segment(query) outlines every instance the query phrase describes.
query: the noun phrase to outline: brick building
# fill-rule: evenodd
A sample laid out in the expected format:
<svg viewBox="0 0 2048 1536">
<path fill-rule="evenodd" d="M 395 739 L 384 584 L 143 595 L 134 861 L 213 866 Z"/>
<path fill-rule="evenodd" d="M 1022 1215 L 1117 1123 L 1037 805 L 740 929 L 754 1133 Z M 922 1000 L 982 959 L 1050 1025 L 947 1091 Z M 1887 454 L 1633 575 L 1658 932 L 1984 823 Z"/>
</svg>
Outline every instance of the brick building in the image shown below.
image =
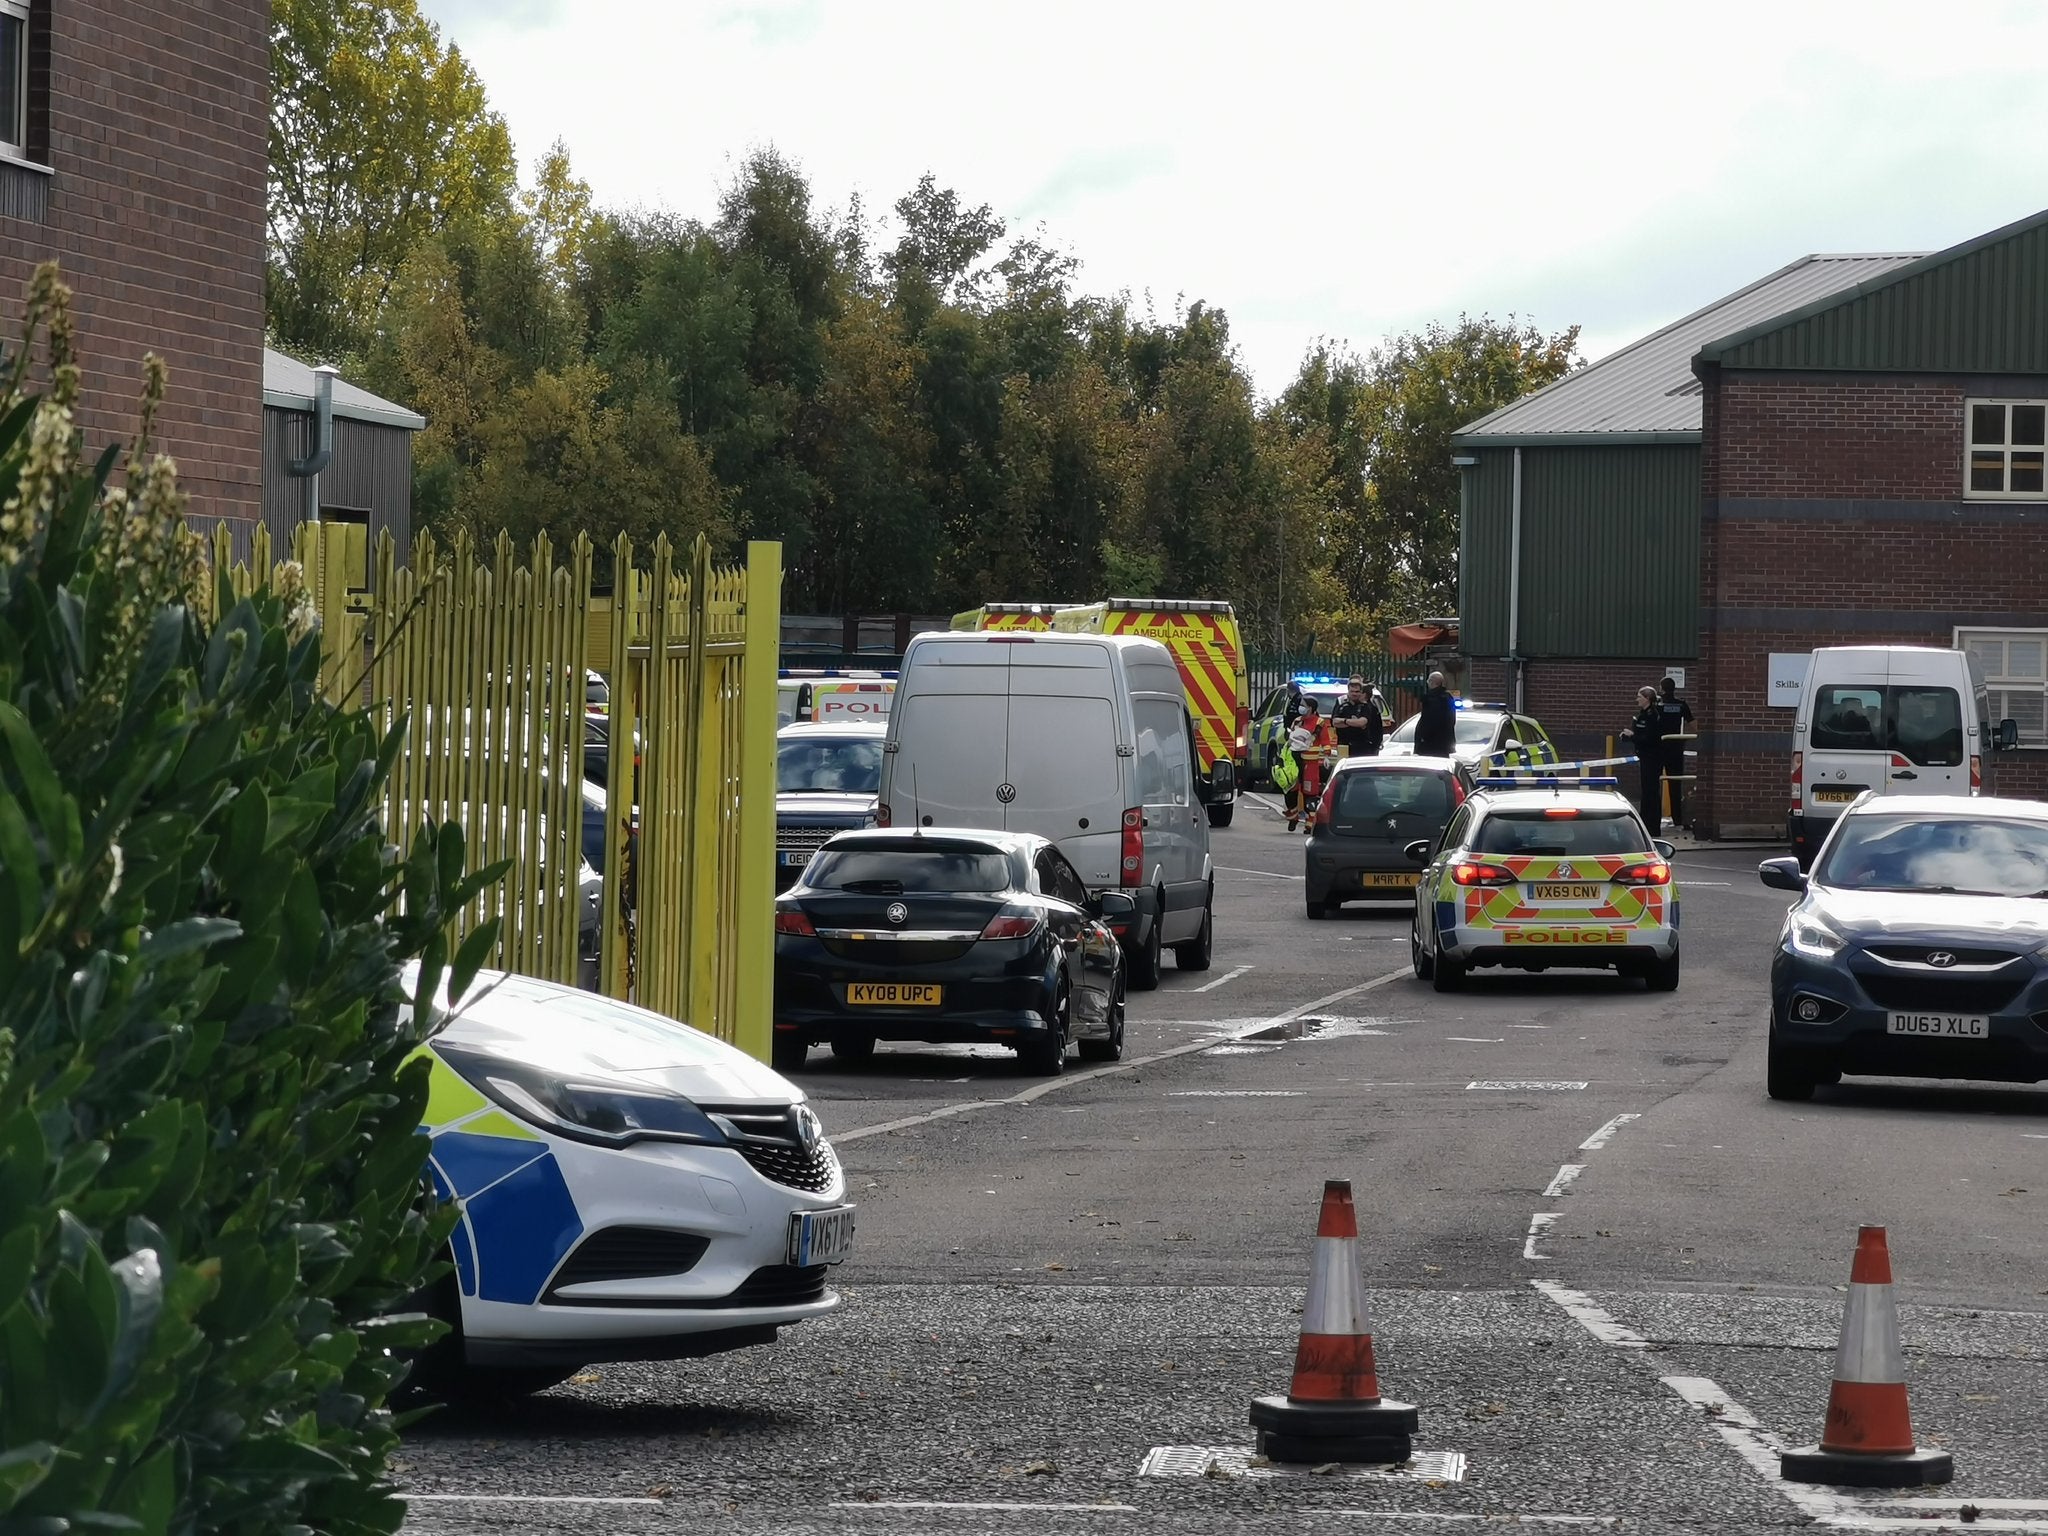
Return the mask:
<svg viewBox="0 0 2048 1536">
<path fill-rule="evenodd" d="M 56 258 L 76 293 L 75 313 L 87 381 L 79 418 L 90 451 L 133 435 L 143 353 L 156 350 L 171 367 L 171 393 L 158 420 L 160 446 L 176 457 L 197 518 L 221 516 L 252 527 L 261 508 L 269 7 L 265 0 L 157 0 L 146 6 L 111 0 L 0 0 L 0 301 L 17 318 L 27 283 L 39 261 Z"/>
<path fill-rule="evenodd" d="M 1911 643 L 1970 648 L 1993 684 L 1993 715 L 2019 720 L 2024 750 L 1994 764 L 1994 786 L 2004 793 L 2048 793 L 2048 511 L 2042 424 L 2048 395 L 2048 212 L 1934 255 L 1809 257 L 1467 428 L 1453 440 L 1463 472 L 1461 611 L 1475 694 L 1515 694 L 1574 751 L 1597 746 L 1626 722 L 1635 688 L 1677 668 L 1701 722 L 1699 789 L 1687 818 L 1709 834 L 1783 829 L 1792 713 L 1771 703 L 1771 659 L 1828 644 Z"/>
</svg>

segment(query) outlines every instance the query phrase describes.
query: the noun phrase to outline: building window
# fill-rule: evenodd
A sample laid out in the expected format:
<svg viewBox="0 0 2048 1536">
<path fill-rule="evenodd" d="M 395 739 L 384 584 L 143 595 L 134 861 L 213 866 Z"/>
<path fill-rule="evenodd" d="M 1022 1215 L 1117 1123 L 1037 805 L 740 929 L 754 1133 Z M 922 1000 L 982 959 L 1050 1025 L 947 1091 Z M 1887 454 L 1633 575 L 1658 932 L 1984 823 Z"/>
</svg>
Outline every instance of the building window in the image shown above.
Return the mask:
<svg viewBox="0 0 2048 1536">
<path fill-rule="evenodd" d="M 1989 690 L 1989 716 L 1993 725 L 2007 717 L 2018 722 L 2020 743 L 2030 746 L 2048 746 L 2048 630 L 1956 630 L 1956 644 L 1973 659 Z"/>
<path fill-rule="evenodd" d="M 1968 426 L 1966 489 L 1971 498 L 2048 499 L 2048 482 L 2044 482 L 2044 466 L 2048 466 L 2048 402 L 2018 400 L 1970 400 L 1966 403 Z"/>
<path fill-rule="evenodd" d="M 28 106 L 30 8 L 25 0 L 0 0 L 0 151 L 24 157 L 28 154 Z"/>
</svg>

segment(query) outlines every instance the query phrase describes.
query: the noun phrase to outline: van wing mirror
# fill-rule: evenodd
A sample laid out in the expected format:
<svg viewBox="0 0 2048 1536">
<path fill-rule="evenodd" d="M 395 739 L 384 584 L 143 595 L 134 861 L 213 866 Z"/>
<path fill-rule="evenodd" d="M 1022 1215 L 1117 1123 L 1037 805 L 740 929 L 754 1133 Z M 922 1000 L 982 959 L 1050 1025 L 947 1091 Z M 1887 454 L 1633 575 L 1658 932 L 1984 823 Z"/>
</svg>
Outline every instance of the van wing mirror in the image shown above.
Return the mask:
<svg viewBox="0 0 2048 1536">
<path fill-rule="evenodd" d="M 2008 717 L 2000 720 L 1997 727 L 1994 750 L 2007 751 L 2016 750 L 2019 744 L 2019 727 L 2016 719 Z"/>
</svg>

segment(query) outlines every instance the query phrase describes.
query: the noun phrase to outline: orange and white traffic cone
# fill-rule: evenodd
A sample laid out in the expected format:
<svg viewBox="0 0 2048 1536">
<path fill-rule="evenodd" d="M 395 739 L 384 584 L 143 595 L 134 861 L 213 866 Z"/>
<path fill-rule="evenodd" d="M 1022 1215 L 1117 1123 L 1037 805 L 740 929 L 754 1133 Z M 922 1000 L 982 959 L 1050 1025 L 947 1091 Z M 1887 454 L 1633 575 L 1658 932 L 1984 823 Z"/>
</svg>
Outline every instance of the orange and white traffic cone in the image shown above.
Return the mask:
<svg viewBox="0 0 2048 1536">
<path fill-rule="evenodd" d="M 1949 1452 L 1915 1447 L 1903 1374 L 1903 1362 L 1885 1227 L 1861 1226 L 1823 1433 L 1819 1445 L 1781 1452 L 1781 1473 L 1787 1480 L 1861 1487 L 1910 1487 L 1948 1483 L 1954 1474 Z"/>
<path fill-rule="evenodd" d="M 1388 1463 L 1408 1460 L 1419 1415 L 1414 1405 L 1381 1398 L 1372 1339 L 1366 1319 L 1363 1281 L 1357 1254 L 1357 1228 L 1349 1181 L 1331 1180 L 1325 1184 L 1291 1387 L 1286 1395 L 1254 1398 L 1249 1421 L 1258 1431 L 1258 1452 L 1277 1462 L 1323 1463 L 1332 1462 Z"/>
</svg>

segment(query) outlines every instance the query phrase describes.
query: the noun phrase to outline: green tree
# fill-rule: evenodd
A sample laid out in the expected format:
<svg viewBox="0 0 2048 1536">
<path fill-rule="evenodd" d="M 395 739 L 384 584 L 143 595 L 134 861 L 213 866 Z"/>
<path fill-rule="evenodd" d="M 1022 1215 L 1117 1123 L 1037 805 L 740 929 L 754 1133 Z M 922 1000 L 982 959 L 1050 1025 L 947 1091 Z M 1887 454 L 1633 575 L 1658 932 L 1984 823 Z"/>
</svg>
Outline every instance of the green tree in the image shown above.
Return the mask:
<svg viewBox="0 0 2048 1536">
<path fill-rule="evenodd" d="M 1326 564 L 1335 582 L 1311 617 L 1323 634 L 1365 639 L 1426 611 L 1450 612 L 1456 603 L 1459 498 L 1449 439 L 1459 428 L 1578 367 L 1576 326 L 1548 335 L 1532 324 L 1483 316 L 1396 336 L 1363 358 L 1319 344 L 1272 408 L 1277 421 L 1297 442 L 1320 438 L 1329 466 L 1322 492 L 1328 510 Z"/>
<path fill-rule="evenodd" d="M 487 106 L 482 85 L 461 54 L 409 0 L 273 0 L 266 300 L 269 329 L 280 344 L 324 359 L 352 355 L 363 347 L 405 259 L 425 240 L 465 220 L 507 212 L 517 175 L 506 125 Z"/>
</svg>

